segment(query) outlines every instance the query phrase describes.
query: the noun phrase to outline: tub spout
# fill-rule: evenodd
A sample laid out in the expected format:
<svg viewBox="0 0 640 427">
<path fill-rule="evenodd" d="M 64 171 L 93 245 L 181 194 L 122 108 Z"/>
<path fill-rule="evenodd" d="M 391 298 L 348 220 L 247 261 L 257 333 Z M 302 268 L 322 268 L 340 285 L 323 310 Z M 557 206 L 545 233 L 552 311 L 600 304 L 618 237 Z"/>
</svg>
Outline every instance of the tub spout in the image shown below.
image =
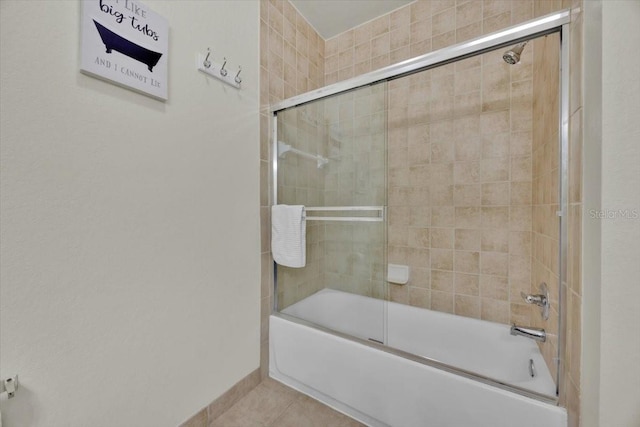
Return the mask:
<svg viewBox="0 0 640 427">
<path fill-rule="evenodd" d="M 510 333 L 515 336 L 517 335 L 533 339 L 540 342 L 546 342 L 546 333 L 544 329 L 524 327 L 513 324 L 511 327 Z"/>
</svg>

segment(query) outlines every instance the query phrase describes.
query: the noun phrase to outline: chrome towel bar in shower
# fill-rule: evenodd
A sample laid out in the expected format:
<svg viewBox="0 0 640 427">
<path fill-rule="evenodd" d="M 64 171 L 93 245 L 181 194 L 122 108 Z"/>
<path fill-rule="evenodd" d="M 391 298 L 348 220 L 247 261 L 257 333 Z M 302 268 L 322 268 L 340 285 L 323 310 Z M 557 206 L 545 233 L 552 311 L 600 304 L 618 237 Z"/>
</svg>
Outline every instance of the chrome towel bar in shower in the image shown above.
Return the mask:
<svg viewBox="0 0 640 427">
<path fill-rule="evenodd" d="M 384 206 L 333 206 L 329 207 L 305 207 L 305 219 L 308 220 L 335 221 L 348 221 L 371 222 L 380 222 L 384 220 Z M 310 216 L 306 213 L 311 211 L 312 212 L 352 212 L 356 211 L 363 212 L 369 212 L 376 213 L 378 216 Z"/>
<path fill-rule="evenodd" d="M 320 155 L 308 153 L 293 147 L 289 144 L 287 144 L 281 141 L 278 141 L 278 157 L 282 158 L 289 152 L 294 153 L 302 157 L 314 160 L 317 162 L 317 167 L 321 168 L 329 162 L 329 159 L 324 157 Z"/>
</svg>

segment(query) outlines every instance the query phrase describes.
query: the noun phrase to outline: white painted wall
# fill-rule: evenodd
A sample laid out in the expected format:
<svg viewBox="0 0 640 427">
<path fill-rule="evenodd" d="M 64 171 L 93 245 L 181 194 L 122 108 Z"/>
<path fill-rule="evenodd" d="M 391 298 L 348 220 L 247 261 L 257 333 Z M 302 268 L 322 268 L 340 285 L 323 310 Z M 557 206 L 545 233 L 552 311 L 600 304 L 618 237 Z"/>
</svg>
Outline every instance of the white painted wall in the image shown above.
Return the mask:
<svg viewBox="0 0 640 427">
<path fill-rule="evenodd" d="M 606 1 L 595 3 L 586 2 L 585 19 L 585 142 L 585 267 L 582 402 L 582 418 L 584 426 L 609 426 L 632 427 L 640 425 L 640 329 L 640 308 L 640 218 L 592 218 L 590 208 L 613 212 L 628 210 L 640 214 L 640 81 L 640 58 L 632 47 L 640 45 L 640 3 L 636 1 Z M 601 182 L 594 181 L 591 173 L 598 174 L 601 167 Z M 598 136 L 598 113 L 601 117 L 601 141 Z M 601 43 L 601 60 L 589 48 L 598 50 Z M 592 104 L 601 97 L 601 108 Z M 592 263 L 599 263 L 599 268 L 592 268 Z M 598 290 L 598 278 L 589 273 L 600 274 Z M 600 74 L 601 78 L 600 88 L 597 80 Z M 599 250 L 601 259 L 595 258 Z M 598 167 L 598 155 L 602 159 Z"/>
<path fill-rule="evenodd" d="M 640 217 L 632 219 L 608 219 L 602 221 L 602 277 L 601 304 L 602 315 L 601 332 L 600 419 L 602 426 L 639 426 L 640 422 L 640 303 Z M 640 43 L 640 1 L 604 1 L 602 10 L 603 24 L 602 76 L 603 80 L 602 161 L 602 205 L 604 209 L 630 209 L 640 216 L 640 58 L 637 47 Z"/>
<path fill-rule="evenodd" d="M 259 51 L 259 3 L 255 1 L 145 1 L 146 5 L 168 19 L 170 27 L 169 102 L 163 103 L 79 73 L 79 1 L 4 1 L 0 2 L 1 273 L 0 290 L 0 376 L 19 374 L 21 387 L 15 399 L 0 403 L 5 427 L 176 426 L 259 366 Z M 195 70 L 195 53 L 211 47 L 217 60 L 227 55 L 232 67 L 243 66 L 243 91 L 225 87 Z"/>
<path fill-rule="evenodd" d="M 602 275 L 601 271 L 602 221 L 585 214 L 591 210 L 602 211 L 602 48 L 602 1 L 584 1 L 583 53 L 583 198 L 582 275 L 582 335 L 580 417 L 582 427 L 599 427 L 600 380 L 601 292 Z"/>
</svg>

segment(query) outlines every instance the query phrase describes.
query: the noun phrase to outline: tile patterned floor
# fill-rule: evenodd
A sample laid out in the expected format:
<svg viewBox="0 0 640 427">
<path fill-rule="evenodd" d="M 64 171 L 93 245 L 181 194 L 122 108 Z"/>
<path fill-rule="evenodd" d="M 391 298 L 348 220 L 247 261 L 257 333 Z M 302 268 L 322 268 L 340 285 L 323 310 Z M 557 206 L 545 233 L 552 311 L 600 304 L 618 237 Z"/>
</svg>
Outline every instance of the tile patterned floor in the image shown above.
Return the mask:
<svg viewBox="0 0 640 427">
<path fill-rule="evenodd" d="M 356 427 L 364 425 L 274 380 L 267 378 L 234 405 L 211 423 L 209 427 Z"/>
</svg>

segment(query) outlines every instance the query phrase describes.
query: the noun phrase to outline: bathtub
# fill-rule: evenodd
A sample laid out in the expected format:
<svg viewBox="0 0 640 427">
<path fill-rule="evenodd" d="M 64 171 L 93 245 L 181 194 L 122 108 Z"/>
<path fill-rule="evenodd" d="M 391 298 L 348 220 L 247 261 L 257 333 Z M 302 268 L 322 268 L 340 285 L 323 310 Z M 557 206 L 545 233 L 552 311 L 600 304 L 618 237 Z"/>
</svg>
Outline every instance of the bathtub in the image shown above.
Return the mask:
<svg viewBox="0 0 640 427">
<path fill-rule="evenodd" d="M 538 396 L 555 394 L 555 385 L 535 342 L 527 338 L 511 336 L 506 325 L 466 318 L 328 289 L 324 289 L 270 317 L 270 376 L 370 426 L 415 427 L 484 427 L 566 427 L 566 411 L 555 404 L 523 395 Z M 533 378 L 529 372 L 530 359 L 534 363 L 536 374 Z M 514 386 L 521 394 L 509 390 L 507 384 Z M 475 378 L 472 372 L 486 378 Z"/>
</svg>

